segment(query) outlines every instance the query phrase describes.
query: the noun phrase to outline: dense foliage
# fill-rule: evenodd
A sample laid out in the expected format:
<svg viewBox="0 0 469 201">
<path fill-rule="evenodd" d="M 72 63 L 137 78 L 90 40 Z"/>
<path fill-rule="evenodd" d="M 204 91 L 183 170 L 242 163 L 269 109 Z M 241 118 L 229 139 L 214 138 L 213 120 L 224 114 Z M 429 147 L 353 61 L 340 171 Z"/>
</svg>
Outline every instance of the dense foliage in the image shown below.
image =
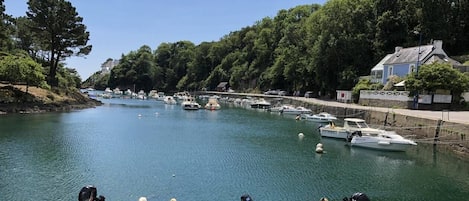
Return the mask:
<svg viewBox="0 0 469 201">
<path fill-rule="evenodd" d="M 440 39 L 444 41 L 444 48 L 449 55 L 465 54 L 468 50 L 469 26 L 464 25 L 469 19 L 464 13 L 469 10 L 469 1 L 447 1 L 403 0 L 398 1 L 374 0 L 330 0 L 324 6 L 316 5 L 305 5 L 286 10 L 280 10 L 274 18 L 263 18 L 253 25 L 232 32 L 215 42 L 204 42 L 198 45 L 185 41 L 161 44 L 151 54 L 148 47 L 144 46 L 146 56 L 142 56 L 141 49 L 122 56 L 122 63 L 112 71 L 109 80 L 109 86 L 129 88 L 134 86 L 138 89 L 155 89 L 167 91 L 182 90 L 214 89 L 221 81 L 228 81 L 232 88 L 239 91 L 260 91 L 270 89 L 283 89 L 289 91 L 320 91 L 334 97 L 336 89 L 352 89 L 359 80 L 359 76 L 368 75 L 372 67 L 386 54 L 394 51 L 394 46 L 418 46 L 419 35 L 414 34 L 415 30 L 422 34 L 422 44 L 428 43 L 433 39 Z M 136 62 L 143 63 L 142 59 L 149 59 L 145 65 L 132 63 Z"/>
<path fill-rule="evenodd" d="M 409 75 L 406 81 L 406 85 L 407 89 L 414 93 L 416 92 L 428 94 L 434 93 L 438 90 L 446 90 L 451 91 L 454 96 L 458 99 L 462 92 L 463 92 L 469 88 L 469 75 L 461 73 L 461 72 L 453 68 L 448 64 L 436 63 L 420 66 L 418 73 L 414 73 Z"/>
<path fill-rule="evenodd" d="M 87 84 L 99 88 L 107 87 L 148 91 L 152 89 L 163 91 L 214 89 L 221 82 L 229 82 L 230 87 L 238 91 L 263 91 L 269 89 L 281 89 L 289 91 L 313 91 L 335 97 L 335 90 L 340 89 L 351 90 L 358 82 L 360 77 L 369 74 L 372 67 L 385 55 L 394 51 L 395 46 L 416 46 L 420 43 L 416 30 L 421 34 L 423 45 L 434 39 L 443 40 L 444 49 L 450 55 L 458 55 L 467 54 L 469 46 L 469 14 L 469 1 L 443 0 L 428 1 L 424 0 L 330 0 L 323 5 L 304 5 L 286 10 L 280 10 L 274 18 L 268 17 L 261 19 L 254 24 L 227 34 L 218 41 L 206 42 L 195 44 L 189 41 L 166 42 L 161 44 L 153 50 L 148 46 L 143 44 L 139 49 L 122 55 L 119 64 L 107 75 L 96 73 L 87 80 Z M 86 44 L 89 34 L 72 5 L 64 0 L 29 0 L 27 16 L 15 19 L 16 34 L 12 35 L 17 47 L 25 50 L 48 70 L 49 83 L 55 84 L 51 78 L 55 78 L 62 82 L 68 79 L 67 76 L 55 76 L 54 72 L 74 75 L 73 70 L 67 70 L 58 62 L 73 54 L 87 54 L 90 50 L 90 46 Z M 9 17 L 4 15 L 2 5 L 2 27 L 8 27 Z M 1 28 L 0 37 L 12 34 L 5 29 Z M 43 21 L 47 19 L 63 19 L 64 23 Z M 60 40 L 48 40 L 51 36 L 61 36 Z M 62 85 L 69 86 L 76 85 L 75 81 Z M 67 41 L 57 45 L 57 41 Z"/>
<path fill-rule="evenodd" d="M 27 1 L 28 9 L 25 16 L 14 19 L 12 17 L 5 14 L 5 7 L 2 0 L 0 2 L 0 32 L 1 50 L 12 53 L 24 51 L 28 54 L 23 56 L 14 64 L 3 68 L 11 74 L 17 74 L 19 69 L 24 69 L 20 66 L 31 66 L 31 60 L 37 63 L 46 73 L 48 83 L 53 87 L 67 88 L 80 87 L 81 81 L 76 70 L 64 67 L 63 60 L 68 57 L 86 55 L 91 51 L 91 46 L 87 45 L 89 34 L 86 30 L 86 26 L 82 23 L 82 19 L 78 14 L 70 2 L 63 0 L 31 0 Z M 21 76 L 14 76 L 1 79 L 4 81 L 19 82 L 25 81 Z M 8 59 L 11 57 L 5 57 L 2 59 Z M 39 77 L 33 77 L 32 81 Z M 41 72 L 42 78 L 45 75 Z M 9 61 L 3 61 L 10 63 Z"/>
<path fill-rule="evenodd" d="M 43 73 L 43 69 L 41 65 L 33 60 L 25 54 L 19 53 L 15 55 L 0 55 L 0 80 L 5 81 L 16 82 L 14 83 L 22 82 L 29 86 L 42 86 L 42 87 L 46 86 L 44 81 L 45 77 Z"/>
</svg>

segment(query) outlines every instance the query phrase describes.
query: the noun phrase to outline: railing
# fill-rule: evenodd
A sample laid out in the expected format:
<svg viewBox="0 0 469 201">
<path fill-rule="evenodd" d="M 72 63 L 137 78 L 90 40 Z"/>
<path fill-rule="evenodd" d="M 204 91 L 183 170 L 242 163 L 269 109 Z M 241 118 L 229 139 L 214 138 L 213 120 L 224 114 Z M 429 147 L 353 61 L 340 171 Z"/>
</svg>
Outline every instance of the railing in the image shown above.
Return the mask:
<svg viewBox="0 0 469 201">
<path fill-rule="evenodd" d="M 412 97 L 409 97 L 409 91 L 387 91 L 367 90 L 361 90 L 360 93 L 360 99 L 374 99 L 385 100 L 404 101 L 412 101 Z"/>
</svg>

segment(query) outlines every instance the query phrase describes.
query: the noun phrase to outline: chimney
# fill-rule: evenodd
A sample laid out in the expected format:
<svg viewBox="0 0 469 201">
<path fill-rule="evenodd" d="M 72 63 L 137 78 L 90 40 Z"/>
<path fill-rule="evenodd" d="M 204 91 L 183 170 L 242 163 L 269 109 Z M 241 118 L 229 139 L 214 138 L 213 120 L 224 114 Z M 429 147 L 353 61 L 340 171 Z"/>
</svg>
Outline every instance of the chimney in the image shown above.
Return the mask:
<svg viewBox="0 0 469 201">
<path fill-rule="evenodd" d="M 404 47 L 398 46 L 396 46 L 395 49 L 395 53 L 397 53 Z"/>
<path fill-rule="evenodd" d="M 442 40 L 434 40 L 433 42 L 433 46 L 435 50 L 441 50 L 442 52 L 442 42 L 443 44 Z"/>
</svg>

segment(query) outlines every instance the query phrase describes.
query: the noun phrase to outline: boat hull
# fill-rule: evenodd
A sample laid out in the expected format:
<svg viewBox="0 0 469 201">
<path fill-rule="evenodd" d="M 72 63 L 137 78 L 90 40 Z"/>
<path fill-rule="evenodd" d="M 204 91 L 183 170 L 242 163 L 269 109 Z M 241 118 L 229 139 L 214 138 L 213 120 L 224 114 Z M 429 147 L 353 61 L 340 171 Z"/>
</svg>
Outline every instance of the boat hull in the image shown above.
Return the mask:
<svg viewBox="0 0 469 201">
<path fill-rule="evenodd" d="M 406 140 L 404 141 L 395 141 L 384 139 L 378 139 L 371 137 L 364 137 L 354 136 L 349 144 L 353 147 L 358 147 L 372 149 L 386 151 L 390 151 L 403 152 L 416 145 L 414 142 Z"/>
<path fill-rule="evenodd" d="M 200 107 L 196 105 L 192 104 L 187 104 L 182 106 L 184 110 L 196 110 L 200 109 Z"/>
<path fill-rule="evenodd" d="M 325 127 L 321 127 L 320 130 L 321 137 L 335 138 L 340 139 L 347 139 L 348 133 L 345 129 L 335 128 Z"/>
</svg>

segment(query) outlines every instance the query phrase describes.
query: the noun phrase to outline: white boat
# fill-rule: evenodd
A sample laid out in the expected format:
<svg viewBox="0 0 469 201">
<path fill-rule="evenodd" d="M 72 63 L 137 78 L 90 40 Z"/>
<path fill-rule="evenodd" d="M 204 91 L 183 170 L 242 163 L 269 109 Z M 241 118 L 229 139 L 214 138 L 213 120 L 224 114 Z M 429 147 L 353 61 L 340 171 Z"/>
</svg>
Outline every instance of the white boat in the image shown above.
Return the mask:
<svg viewBox="0 0 469 201">
<path fill-rule="evenodd" d="M 344 120 L 344 125 L 345 126 L 341 127 L 335 125 L 334 122 L 331 122 L 327 125 L 319 128 L 321 136 L 323 137 L 327 137 L 343 139 L 347 139 L 347 136 L 352 133 L 356 131 L 360 131 L 364 134 L 376 134 L 384 132 L 387 132 L 384 130 L 372 128 L 371 128 L 366 124 L 365 120 L 356 118 L 347 118 L 345 119 Z"/>
<path fill-rule="evenodd" d="M 290 105 L 283 105 L 279 106 L 270 108 L 270 111 L 273 112 L 278 112 L 282 114 L 298 115 L 303 114 L 308 114 L 312 112 L 311 110 L 301 106 L 297 107 Z"/>
<path fill-rule="evenodd" d="M 146 100 L 147 98 L 147 97 L 146 93 L 142 90 L 140 90 L 137 94 L 137 98 L 139 99 Z"/>
<path fill-rule="evenodd" d="M 306 120 L 315 122 L 320 123 L 324 123 L 331 122 L 336 120 L 338 119 L 334 116 L 326 112 L 322 112 L 318 114 L 312 114 L 314 115 L 308 114 L 301 114 L 301 119 L 305 119 Z"/>
<path fill-rule="evenodd" d="M 218 98 L 213 96 L 211 97 L 209 97 L 208 100 L 207 104 L 205 105 L 205 109 L 210 110 L 219 110 L 221 107 L 219 103 L 218 102 Z"/>
<path fill-rule="evenodd" d="M 181 105 L 184 110 L 197 110 L 201 108 L 200 104 L 199 104 L 196 102 L 194 97 L 190 96 L 186 96 L 184 100 L 182 101 Z"/>
<path fill-rule="evenodd" d="M 349 136 L 348 140 L 351 146 L 380 150 L 387 151 L 405 151 L 410 148 L 417 145 L 414 141 L 405 138 L 392 131 L 385 131 L 377 133 L 361 133 L 360 131 L 356 131 Z"/>
<path fill-rule="evenodd" d="M 262 99 L 255 100 L 250 103 L 250 107 L 252 108 L 259 109 L 269 109 L 271 105 L 271 103 L 267 101 L 266 100 L 261 98 Z"/>
<path fill-rule="evenodd" d="M 163 100 L 165 104 L 174 105 L 178 104 L 177 103 L 177 102 L 174 98 L 173 96 L 164 96 Z"/>
<path fill-rule="evenodd" d="M 179 103 L 182 103 L 187 97 L 191 97 L 190 93 L 186 91 L 182 91 L 184 92 L 178 92 L 173 95 L 174 99 Z"/>
</svg>

